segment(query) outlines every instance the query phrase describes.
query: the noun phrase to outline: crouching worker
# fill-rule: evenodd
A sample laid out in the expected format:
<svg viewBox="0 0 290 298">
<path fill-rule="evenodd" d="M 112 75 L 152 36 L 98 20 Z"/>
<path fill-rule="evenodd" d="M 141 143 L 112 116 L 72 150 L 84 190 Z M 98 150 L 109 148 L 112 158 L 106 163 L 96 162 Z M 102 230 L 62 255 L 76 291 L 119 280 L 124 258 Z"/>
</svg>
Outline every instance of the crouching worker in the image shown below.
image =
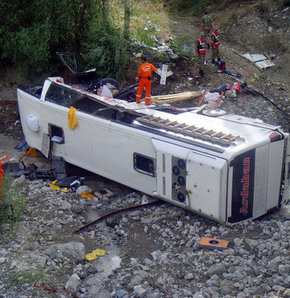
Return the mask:
<svg viewBox="0 0 290 298">
<path fill-rule="evenodd" d="M 146 56 L 142 55 L 141 60 L 142 63 L 138 71 L 138 76 L 136 79 L 137 82 L 139 82 L 139 87 L 137 92 L 136 101 L 138 103 L 140 103 L 143 90 L 144 90 L 144 87 L 146 91 L 145 98 L 145 105 L 150 105 L 151 93 L 151 87 L 152 71 L 156 71 L 156 70 L 155 66 L 147 62 L 147 60 Z"/>
<path fill-rule="evenodd" d="M 199 72 L 200 76 L 204 76 L 205 73 L 203 72 L 202 68 L 205 62 L 206 50 L 206 41 L 204 37 L 204 33 L 202 32 L 201 31 L 201 35 L 199 39 L 197 40 L 196 45 L 196 54 L 199 60 Z"/>
<path fill-rule="evenodd" d="M 211 42 L 210 44 L 212 48 L 212 63 L 215 64 L 217 58 L 217 61 L 220 61 L 220 57 L 219 50 L 220 42 L 218 33 L 218 29 L 216 27 L 212 33 L 211 38 Z"/>
</svg>

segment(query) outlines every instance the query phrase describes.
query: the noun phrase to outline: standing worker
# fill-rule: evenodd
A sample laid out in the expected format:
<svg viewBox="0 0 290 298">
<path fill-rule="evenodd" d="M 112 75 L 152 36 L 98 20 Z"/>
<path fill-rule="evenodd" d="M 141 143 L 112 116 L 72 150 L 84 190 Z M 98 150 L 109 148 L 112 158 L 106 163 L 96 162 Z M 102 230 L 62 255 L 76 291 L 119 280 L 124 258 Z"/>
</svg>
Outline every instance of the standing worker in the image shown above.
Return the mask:
<svg viewBox="0 0 290 298">
<path fill-rule="evenodd" d="M 212 33 L 211 38 L 211 42 L 210 44 L 212 48 L 212 63 L 214 64 L 216 63 L 215 59 L 217 58 L 219 62 L 220 61 L 220 57 L 219 50 L 220 42 L 218 32 L 218 28 L 215 28 L 213 32 Z"/>
<path fill-rule="evenodd" d="M 197 56 L 199 59 L 199 72 L 200 76 L 204 76 L 205 73 L 203 72 L 202 68 L 204 64 L 205 60 L 206 50 L 206 41 L 204 37 L 204 33 L 202 32 L 201 31 L 201 35 L 199 39 L 197 40 L 196 45 L 196 52 Z"/>
<path fill-rule="evenodd" d="M 204 33 L 204 36 L 209 50 L 209 42 L 210 34 L 213 30 L 214 32 L 214 24 L 211 17 L 208 13 L 208 11 L 206 11 L 202 17 L 201 20 L 201 31 L 205 32 Z"/>
<path fill-rule="evenodd" d="M 142 63 L 138 71 L 138 77 L 136 78 L 136 82 L 139 82 L 139 87 L 137 92 L 136 101 L 138 103 L 140 103 L 142 94 L 144 87 L 146 90 L 145 101 L 145 105 L 150 105 L 151 93 L 151 87 L 152 71 L 156 71 L 156 70 L 155 66 L 147 62 L 147 60 L 146 56 L 142 55 L 141 57 L 141 61 Z"/>
</svg>

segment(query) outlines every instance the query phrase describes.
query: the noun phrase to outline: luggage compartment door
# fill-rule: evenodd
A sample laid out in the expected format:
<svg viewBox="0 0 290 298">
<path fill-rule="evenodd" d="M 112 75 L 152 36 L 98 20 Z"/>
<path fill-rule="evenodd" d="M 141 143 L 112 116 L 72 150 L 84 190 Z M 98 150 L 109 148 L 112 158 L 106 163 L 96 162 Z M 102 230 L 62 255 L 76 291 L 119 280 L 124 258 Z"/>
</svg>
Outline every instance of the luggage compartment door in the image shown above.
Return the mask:
<svg viewBox="0 0 290 298">
<path fill-rule="evenodd" d="M 157 186 L 156 195 L 173 204 L 216 220 L 225 223 L 226 217 L 227 170 L 228 164 L 226 160 L 204 153 L 159 140 L 153 139 L 152 142 L 156 151 L 156 166 Z"/>
</svg>

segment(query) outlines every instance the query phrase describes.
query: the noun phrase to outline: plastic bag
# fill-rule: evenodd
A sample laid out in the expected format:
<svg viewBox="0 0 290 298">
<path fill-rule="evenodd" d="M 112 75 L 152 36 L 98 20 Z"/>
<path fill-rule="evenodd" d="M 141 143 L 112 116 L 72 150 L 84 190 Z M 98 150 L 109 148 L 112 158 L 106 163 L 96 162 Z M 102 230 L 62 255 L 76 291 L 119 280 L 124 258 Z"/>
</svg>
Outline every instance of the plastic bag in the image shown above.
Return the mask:
<svg viewBox="0 0 290 298">
<path fill-rule="evenodd" d="M 113 96 L 111 90 L 105 85 L 103 85 L 102 88 L 101 96 L 106 97 L 112 98 Z"/>
<path fill-rule="evenodd" d="M 220 95 L 218 92 L 212 92 L 214 93 L 208 92 L 207 92 L 204 98 L 204 102 L 206 103 L 215 102 L 217 101 Z"/>
</svg>

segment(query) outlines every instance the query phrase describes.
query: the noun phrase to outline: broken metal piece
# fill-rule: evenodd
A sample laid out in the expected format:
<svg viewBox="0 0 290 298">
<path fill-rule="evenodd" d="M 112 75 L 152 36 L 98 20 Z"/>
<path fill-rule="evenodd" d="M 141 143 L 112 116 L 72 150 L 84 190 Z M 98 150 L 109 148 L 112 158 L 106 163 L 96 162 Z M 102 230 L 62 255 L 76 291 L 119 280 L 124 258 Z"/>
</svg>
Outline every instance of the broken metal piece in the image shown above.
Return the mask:
<svg viewBox="0 0 290 298">
<path fill-rule="evenodd" d="M 64 287 L 65 292 L 69 293 L 72 297 L 79 298 L 80 298 L 78 295 Z"/>
<path fill-rule="evenodd" d="M 133 206 L 126 208 L 114 211 L 99 218 L 90 223 L 87 224 L 74 232 L 74 234 L 76 234 L 83 231 L 96 224 L 99 223 L 108 218 L 115 215 L 124 213 L 130 211 L 143 208 L 161 204 L 165 202 L 157 200 L 146 204 L 136 205 L 138 206 Z"/>
<path fill-rule="evenodd" d="M 34 285 L 35 288 L 38 288 L 52 292 L 58 292 L 54 289 L 43 286 L 38 285 Z"/>
</svg>

